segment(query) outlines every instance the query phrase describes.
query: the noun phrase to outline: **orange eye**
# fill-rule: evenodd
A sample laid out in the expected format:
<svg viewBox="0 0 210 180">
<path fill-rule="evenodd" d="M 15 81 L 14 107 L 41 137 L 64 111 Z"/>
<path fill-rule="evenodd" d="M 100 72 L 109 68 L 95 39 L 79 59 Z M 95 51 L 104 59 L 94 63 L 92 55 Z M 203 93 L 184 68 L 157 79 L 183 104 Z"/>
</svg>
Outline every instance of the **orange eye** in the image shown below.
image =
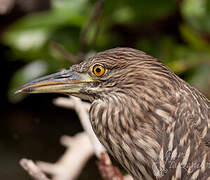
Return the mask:
<svg viewBox="0 0 210 180">
<path fill-rule="evenodd" d="M 95 65 L 93 68 L 93 72 L 96 76 L 101 77 L 105 72 L 105 68 L 103 66 L 99 65 Z"/>
</svg>

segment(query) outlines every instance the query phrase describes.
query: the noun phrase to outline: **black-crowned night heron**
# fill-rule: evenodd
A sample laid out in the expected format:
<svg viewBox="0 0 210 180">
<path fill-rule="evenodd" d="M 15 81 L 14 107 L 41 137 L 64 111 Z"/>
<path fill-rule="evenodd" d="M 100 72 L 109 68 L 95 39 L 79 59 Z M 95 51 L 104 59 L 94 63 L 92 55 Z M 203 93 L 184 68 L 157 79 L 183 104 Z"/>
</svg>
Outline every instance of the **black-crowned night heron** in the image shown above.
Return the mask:
<svg viewBox="0 0 210 180">
<path fill-rule="evenodd" d="M 210 101 L 198 91 L 177 76 L 158 60 L 148 55 L 141 51 L 129 48 L 115 48 L 97 54 L 89 59 L 77 65 L 72 66 L 69 70 L 62 71 L 33 81 L 19 88 L 16 92 L 31 93 L 62 93 L 79 97 L 91 101 L 92 105 L 90 111 L 90 120 L 94 131 L 101 142 L 106 148 L 135 179 L 206 179 L 210 180 Z"/>
</svg>

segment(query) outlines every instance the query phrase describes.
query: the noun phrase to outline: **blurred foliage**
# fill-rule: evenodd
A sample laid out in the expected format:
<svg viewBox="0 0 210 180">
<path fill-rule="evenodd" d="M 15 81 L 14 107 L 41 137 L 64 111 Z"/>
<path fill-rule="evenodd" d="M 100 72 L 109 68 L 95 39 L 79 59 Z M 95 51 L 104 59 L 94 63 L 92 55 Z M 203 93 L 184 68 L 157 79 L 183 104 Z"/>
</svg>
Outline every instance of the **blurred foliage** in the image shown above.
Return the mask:
<svg viewBox="0 0 210 180">
<path fill-rule="evenodd" d="M 103 50 L 118 46 L 130 46 L 145 51 L 150 54 L 161 59 L 165 63 L 174 71 L 194 86 L 198 88 L 210 97 L 210 1 L 206 0 L 184 0 L 180 1 L 176 0 L 115 0 L 105 0 L 102 19 L 99 22 L 99 33 L 94 44 L 94 52 Z M 93 0 L 51 0 L 51 8 L 47 11 L 27 15 L 18 20 L 6 30 L 3 36 L 3 42 L 11 48 L 9 59 L 14 60 L 22 61 L 26 64 L 15 73 L 10 83 L 10 91 L 24 83 L 39 76 L 57 71 L 62 68 L 68 68 L 71 63 L 55 53 L 53 49 L 49 47 L 49 42 L 53 41 L 63 46 L 65 49 L 73 54 L 79 53 L 80 49 L 80 37 L 86 25 L 92 14 L 94 5 L 97 2 Z M 96 26 L 92 25 L 86 39 L 87 43 L 92 39 Z M 9 93 L 10 101 L 15 101 L 20 100 L 20 98 Z"/>
</svg>

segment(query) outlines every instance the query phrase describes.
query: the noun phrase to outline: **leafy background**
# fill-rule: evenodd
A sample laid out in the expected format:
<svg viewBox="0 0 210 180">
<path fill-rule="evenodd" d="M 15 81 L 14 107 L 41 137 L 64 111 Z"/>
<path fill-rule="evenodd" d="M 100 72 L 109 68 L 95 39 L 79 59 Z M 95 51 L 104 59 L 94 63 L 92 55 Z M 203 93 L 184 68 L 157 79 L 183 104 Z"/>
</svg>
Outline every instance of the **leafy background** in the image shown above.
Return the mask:
<svg viewBox="0 0 210 180">
<path fill-rule="evenodd" d="M 45 95 L 34 95 L 28 96 L 14 95 L 14 90 L 19 86 L 37 77 L 67 68 L 71 67 L 71 62 L 62 57 L 50 46 L 50 42 L 56 42 L 66 50 L 76 55 L 80 52 L 81 48 L 80 37 L 92 14 L 96 0 L 16 0 L 9 12 L 0 15 L 0 63 L 1 67 L 0 110 L 0 179 L 30 179 L 26 173 L 19 167 L 18 162 L 20 158 L 27 157 L 36 160 L 50 161 L 53 162 L 63 153 L 65 149 L 59 145 L 59 139 L 62 134 L 72 135 L 82 130 L 75 112 L 55 107 L 52 103 L 52 99 L 58 96 L 53 94 Z M 198 89 L 210 98 L 210 1 L 206 0 L 117 0 L 105 0 L 102 17 L 98 22 L 92 23 L 87 34 L 86 40 L 87 46 L 90 45 L 98 24 L 99 32 L 93 46 L 86 56 L 88 56 L 97 52 L 114 47 L 125 46 L 140 49 L 160 59 L 182 78 Z M 95 158 L 92 158 L 81 175 L 79 179 L 100 179 L 96 171 Z M 0 10 L 3 5 L 0 0 Z"/>
</svg>

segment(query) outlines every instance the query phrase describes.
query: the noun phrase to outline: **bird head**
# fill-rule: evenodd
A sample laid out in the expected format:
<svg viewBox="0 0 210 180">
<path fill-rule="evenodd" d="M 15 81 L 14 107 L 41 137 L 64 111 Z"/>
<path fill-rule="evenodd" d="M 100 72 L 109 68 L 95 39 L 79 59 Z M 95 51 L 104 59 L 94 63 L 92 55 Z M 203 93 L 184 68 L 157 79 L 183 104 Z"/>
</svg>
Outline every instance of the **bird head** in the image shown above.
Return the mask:
<svg viewBox="0 0 210 180">
<path fill-rule="evenodd" d="M 158 60 L 148 55 L 141 51 L 130 48 L 115 48 L 97 54 L 79 64 L 74 65 L 69 69 L 40 78 L 34 80 L 20 87 L 15 93 L 58 93 L 76 96 L 85 99 L 92 101 L 97 98 L 105 96 L 113 92 L 126 92 L 130 90 L 135 89 L 135 85 L 142 85 L 151 84 L 153 71 L 155 70 L 164 70 L 166 67 L 161 64 Z"/>
</svg>

